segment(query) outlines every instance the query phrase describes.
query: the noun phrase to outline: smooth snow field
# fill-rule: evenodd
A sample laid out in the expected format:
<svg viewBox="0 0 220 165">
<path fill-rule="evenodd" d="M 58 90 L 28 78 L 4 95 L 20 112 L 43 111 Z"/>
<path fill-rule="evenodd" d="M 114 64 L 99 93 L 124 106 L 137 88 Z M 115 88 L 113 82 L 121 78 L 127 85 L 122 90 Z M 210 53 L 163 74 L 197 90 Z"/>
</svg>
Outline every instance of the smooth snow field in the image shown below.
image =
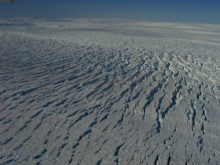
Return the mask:
<svg viewBox="0 0 220 165">
<path fill-rule="evenodd" d="M 195 164 L 206 165 L 220 165 L 220 25 L 202 24 L 163 23 L 125 20 L 83 19 L 35 20 L 26 18 L 18 19 L 6 19 L 0 18 L 0 165 L 7 165 L 140 165 L 191 165 Z"/>
</svg>

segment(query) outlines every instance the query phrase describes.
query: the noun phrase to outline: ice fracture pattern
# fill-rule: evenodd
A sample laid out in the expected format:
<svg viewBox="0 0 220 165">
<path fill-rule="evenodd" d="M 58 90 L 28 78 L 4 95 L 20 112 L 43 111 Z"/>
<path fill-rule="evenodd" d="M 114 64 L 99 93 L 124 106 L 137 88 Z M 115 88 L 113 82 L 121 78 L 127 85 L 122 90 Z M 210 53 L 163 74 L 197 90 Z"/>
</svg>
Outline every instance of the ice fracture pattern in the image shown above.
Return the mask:
<svg viewBox="0 0 220 165">
<path fill-rule="evenodd" d="M 187 165 L 196 164 L 220 164 L 220 40 L 220 25 L 193 25 L 158 23 L 148 23 L 131 21 L 107 20 L 91 20 L 35 21 L 26 20 L 24 24 L 8 23 L 1 19 L 0 30 L 0 165 L 50 164 L 63 165 L 86 165 L 90 164 L 99 165 L 137 165 L 141 164 L 168 165 L 183 164 Z"/>
</svg>

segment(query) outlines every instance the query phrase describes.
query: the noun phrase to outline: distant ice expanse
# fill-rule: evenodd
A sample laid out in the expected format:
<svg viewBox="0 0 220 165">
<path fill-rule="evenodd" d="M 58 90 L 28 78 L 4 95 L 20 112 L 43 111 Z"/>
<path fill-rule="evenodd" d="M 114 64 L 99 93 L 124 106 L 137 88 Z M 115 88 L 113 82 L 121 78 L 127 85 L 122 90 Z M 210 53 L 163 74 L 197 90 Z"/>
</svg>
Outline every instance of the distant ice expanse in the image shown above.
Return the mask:
<svg viewBox="0 0 220 165">
<path fill-rule="evenodd" d="M 156 165 L 199 164 L 205 164 L 216 165 L 220 164 L 220 45 L 220 25 L 145 22 L 124 20 L 82 19 L 34 20 L 26 18 L 18 19 L 8 19 L 0 18 L 0 165 L 27 165 L 31 164 L 44 165 L 127 165 L 152 164 Z"/>
</svg>

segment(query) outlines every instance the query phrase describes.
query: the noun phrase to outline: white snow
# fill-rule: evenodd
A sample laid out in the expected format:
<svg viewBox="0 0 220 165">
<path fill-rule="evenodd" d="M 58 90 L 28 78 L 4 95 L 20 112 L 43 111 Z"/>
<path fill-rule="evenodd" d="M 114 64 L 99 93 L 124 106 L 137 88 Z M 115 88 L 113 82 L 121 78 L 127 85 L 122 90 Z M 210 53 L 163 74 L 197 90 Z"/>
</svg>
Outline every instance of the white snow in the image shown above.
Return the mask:
<svg viewBox="0 0 220 165">
<path fill-rule="evenodd" d="M 157 164 L 219 164 L 220 156 L 220 58 L 220 26 L 204 24 L 158 23 L 147 22 L 114 20 L 66 19 L 55 21 L 21 19 L 6 19 L 0 18 L 0 26 L 0 155 L 0 164 L 58 164 L 80 164 L 84 165 L 93 164 Z"/>
</svg>

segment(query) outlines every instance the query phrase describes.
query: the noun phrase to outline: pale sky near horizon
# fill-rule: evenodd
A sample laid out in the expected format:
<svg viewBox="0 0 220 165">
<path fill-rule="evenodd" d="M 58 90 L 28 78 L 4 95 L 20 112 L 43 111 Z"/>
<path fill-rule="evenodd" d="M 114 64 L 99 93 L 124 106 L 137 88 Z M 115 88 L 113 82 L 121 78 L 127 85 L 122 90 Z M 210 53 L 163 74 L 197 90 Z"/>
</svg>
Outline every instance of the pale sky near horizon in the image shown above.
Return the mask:
<svg viewBox="0 0 220 165">
<path fill-rule="evenodd" d="M 105 0 L 18 0 L 11 4 L 0 4 L 0 17 L 20 17 L 43 18 L 65 18 L 63 17 L 72 18 L 100 18 L 133 19 L 151 21 L 179 22 L 213 23 L 220 24 L 220 0 L 155 0 L 113 0 L 109 1 Z"/>
</svg>

